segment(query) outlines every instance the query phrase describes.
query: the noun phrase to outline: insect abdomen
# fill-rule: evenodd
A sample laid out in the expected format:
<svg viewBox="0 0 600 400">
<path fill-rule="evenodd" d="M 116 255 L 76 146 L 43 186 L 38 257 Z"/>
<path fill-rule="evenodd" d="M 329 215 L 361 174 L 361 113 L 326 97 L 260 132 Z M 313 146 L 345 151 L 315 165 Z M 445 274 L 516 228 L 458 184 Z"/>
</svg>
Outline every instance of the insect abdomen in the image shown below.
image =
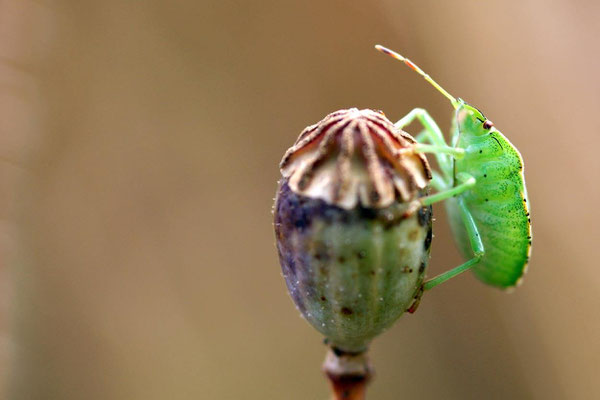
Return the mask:
<svg viewBox="0 0 600 400">
<path fill-rule="evenodd" d="M 475 177 L 477 182 L 475 187 L 461 195 L 464 200 L 476 223 L 486 252 L 479 264 L 473 269 L 476 276 L 486 283 L 503 288 L 515 286 L 523 274 L 528 260 L 531 240 L 529 215 L 524 185 L 522 161 L 519 155 L 508 141 L 497 133 L 494 139 L 491 135 L 487 140 L 469 146 L 467 156 L 457 163 L 457 172 L 466 172 Z M 466 259 L 473 257 L 468 238 L 464 230 L 456 202 L 448 201 L 447 206 L 451 219 L 451 224 L 462 252 Z"/>
</svg>

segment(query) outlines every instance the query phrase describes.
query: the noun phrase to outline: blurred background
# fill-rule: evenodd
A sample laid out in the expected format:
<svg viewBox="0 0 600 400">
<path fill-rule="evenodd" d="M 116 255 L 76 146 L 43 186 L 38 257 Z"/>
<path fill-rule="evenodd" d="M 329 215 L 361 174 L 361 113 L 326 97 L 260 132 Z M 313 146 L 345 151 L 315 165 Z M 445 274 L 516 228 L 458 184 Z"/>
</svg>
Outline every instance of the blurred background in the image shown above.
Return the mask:
<svg viewBox="0 0 600 400">
<path fill-rule="evenodd" d="M 271 211 L 280 158 L 304 127 L 343 107 L 379 108 L 395 121 L 414 107 L 426 107 L 446 131 L 452 111 L 446 99 L 410 70 L 373 50 L 378 42 L 408 55 L 452 93 L 481 108 L 520 150 L 524 157 L 534 228 L 533 257 L 523 286 L 510 295 L 482 285 L 469 273 L 426 295 L 416 315 L 406 315 L 372 344 L 372 360 L 378 373 L 369 390 L 370 399 L 599 399 L 598 367 L 600 363 L 599 172 L 600 54 L 598 50 L 600 1 L 451 1 L 210 1 L 176 0 L 116 1 L 7 0 L 0 2 L 0 385 L 7 399 L 327 399 L 329 388 L 319 369 L 325 352 L 321 337 L 298 315 L 284 287 L 274 245 Z M 462 261 L 453 246 L 442 207 L 437 207 L 430 276 Z"/>
</svg>

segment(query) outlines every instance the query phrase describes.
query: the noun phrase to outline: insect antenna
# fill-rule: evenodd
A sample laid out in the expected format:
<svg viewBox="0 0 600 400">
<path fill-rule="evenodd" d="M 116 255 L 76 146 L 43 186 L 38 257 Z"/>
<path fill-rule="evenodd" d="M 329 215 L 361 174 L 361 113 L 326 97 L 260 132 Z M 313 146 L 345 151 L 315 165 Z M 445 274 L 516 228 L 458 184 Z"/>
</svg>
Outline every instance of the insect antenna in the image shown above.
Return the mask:
<svg viewBox="0 0 600 400">
<path fill-rule="evenodd" d="M 414 71 L 421 75 L 421 76 L 433 86 L 447 98 L 449 99 L 454 108 L 457 108 L 459 105 L 458 101 L 419 67 L 410 60 L 406 58 L 398 53 L 380 45 L 375 45 L 375 48 L 379 51 L 385 54 L 390 56 L 395 59 L 403 62 Z"/>
</svg>

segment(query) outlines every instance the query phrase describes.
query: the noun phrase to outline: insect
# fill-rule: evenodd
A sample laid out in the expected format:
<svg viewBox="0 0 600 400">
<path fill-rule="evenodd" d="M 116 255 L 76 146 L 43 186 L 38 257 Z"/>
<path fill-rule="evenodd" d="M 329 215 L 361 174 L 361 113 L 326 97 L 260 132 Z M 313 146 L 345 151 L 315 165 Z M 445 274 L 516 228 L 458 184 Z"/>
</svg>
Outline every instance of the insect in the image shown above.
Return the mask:
<svg viewBox="0 0 600 400">
<path fill-rule="evenodd" d="M 517 286 L 521 281 L 530 257 L 532 233 L 528 199 L 525 183 L 523 161 L 519 152 L 481 111 L 462 100 L 451 95 L 415 64 L 401 55 L 380 45 L 375 45 L 377 50 L 405 63 L 450 100 L 454 110 L 450 145 L 447 144 L 439 127 L 425 109 L 415 108 L 394 125 L 401 130 L 416 119 L 421 123 L 424 129 L 416 138 L 417 142 L 411 150 L 418 153 L 434 153 L 441 171 L 434 171 L 431 185 L 438 192 L 415 200 L 415 208 L 446 200 L 445 204 L 457 247 L 468 261 L 423 283 L 422 290 L 428 290 L 467 270 L 472 270 L 478 279 L 486 284 L 505 289 Z M 419 305 L 417 297 L 413 310 Z"/>
</svg>

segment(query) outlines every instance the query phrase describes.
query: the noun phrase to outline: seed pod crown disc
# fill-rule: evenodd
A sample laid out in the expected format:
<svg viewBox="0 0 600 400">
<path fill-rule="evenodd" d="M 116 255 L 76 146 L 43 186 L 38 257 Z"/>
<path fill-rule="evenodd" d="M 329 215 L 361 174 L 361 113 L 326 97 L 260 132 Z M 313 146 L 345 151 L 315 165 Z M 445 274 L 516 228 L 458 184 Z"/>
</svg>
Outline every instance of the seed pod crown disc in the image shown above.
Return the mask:
<svg viewBox="0 0 600 400">
<path fill-rule="evenodd" d="M 364 350 L 372 338 L 389 326 L 410 306 L 419 294 L 428 261 L 431 241 L 431 207 L 413 208 L 414 200 L 427 193 L 427 186 L 431 177 L 429 167 L 424 157 L 411 151 L 414 139 L 394 126 L 382 113 L 371 110 L 347 109 L 330 114 L 320 122 L 305 129 L 296 142 L 285 154 L 280 166 L 283 177 L 280 181 L 274 208 L 276 241 L 283 274 L 292 299 L 304 317 L 325 336 L 333 347 L 345 351 L 354 352 Z"/>
<path fill-rule="evenodd" d="M 360 110 L 353 108 L 346 110 L 341 110 L 330 114 L 317 124 L 307 127 L 300 135 L 295 144 L 286 152 L 280 165 L 282 175 L 289 180 L 289 185 L 294 192 L 310 197 L 323 199 L 328 203 L 350 210 L 359 203 L 364 207 L 382 208 L 391 205 L 399 195 L 399 200 L 405 202 L 414 198 L 419 190 L 424 190 L 432 176 L 425 156 L 404 151 L 416 141 L 408 134 L 398 129 L 380 112 L 368 109 Z"/>
</svg>

